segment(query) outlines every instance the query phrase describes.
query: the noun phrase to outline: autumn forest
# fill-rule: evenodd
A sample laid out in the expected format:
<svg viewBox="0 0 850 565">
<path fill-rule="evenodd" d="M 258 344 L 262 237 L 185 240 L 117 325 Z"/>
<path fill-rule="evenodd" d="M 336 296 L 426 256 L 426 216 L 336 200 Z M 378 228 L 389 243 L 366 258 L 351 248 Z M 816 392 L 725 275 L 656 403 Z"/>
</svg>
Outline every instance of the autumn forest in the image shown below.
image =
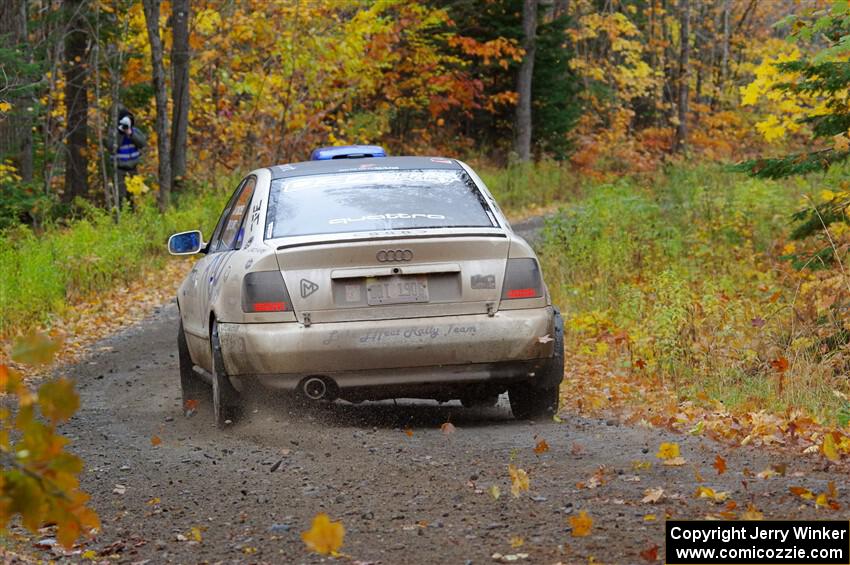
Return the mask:
<svg viewBox="0 0 850 565">
<path fill-rule="evenodd" d="M 79 364 L 99 341 L 144 319 L 172 299 L 187 266 L 167 257 L 164 245 L 169 233 L 198 228 L 209 234 L 239 180 L 252 168 L 305 161 L 318 146 L 381 144 L 390 155 L 437 155 L 462 159 L 475 167 L 514 224 L 529 225 L 552 300 L 563 310 L 566 369 L 557 424 L 578 416 L 674 434 L 647 456 L 663 467 L 684 466 L 676 437 L 706 439 L 741 450 L 809 459 L 825 466 L 823 484 L 791 484 L 788 502 L 834 520 L 847 503 L 832 480 L 850 461 L 850 211 L 850 4 L 843 0 L 4 0 L 0 4 L 0 338 L 0 391 L 15 407 L 0 409 L 0 525 L 38 531 L 45 523 L 58 525 L 57 544 L 69 548 L 100 524 L 80 486 L 82 460 L 65 450 L 60 429 L 80 407 L 71 379 L 46 379 L 55 367 Z M 712 503 L 697 519 L 791 518 L 762 499 L 712 490 L 694 463 L 699 503 Z M 337 555 L 343 534 L 318 518 L 303 540 L 310 552 Z M 512 454 L 505 490 L 529 491 L 529 476 Z M 593 511 L 569 516 L 573 537 L 584 538 L 594 529 Z M 577 490 L 595 489 L 613 479 L 604 461 Z M 140 136 L 124 154 L 116 137 L 127 117 Z M 550 562 L 595 562 L 588 547 L 566 559 L 563 548 Z M 449 419 L 433 427 L 441 440 L 462 434 Z M 766 479 L 786 475 L 784 463 L 771 462 Z M 534 462 L 550 448 L 535 435 Z M 712 455 L 718 479 L 726 470 L 725 457 Z M 648 490 L 641 504 L 656 504 L 663 494 Z M 414 438 L 414 425 L 400 420 L 393 425 Z M 497 502 L 501 492 L 472 486 Z M 202 546 L 205 533 L 185 534 Z M 0 549 L 16 546 L 0 533 Z M 563 453 L 579 457 L 575 441 Z"/>
</svg>

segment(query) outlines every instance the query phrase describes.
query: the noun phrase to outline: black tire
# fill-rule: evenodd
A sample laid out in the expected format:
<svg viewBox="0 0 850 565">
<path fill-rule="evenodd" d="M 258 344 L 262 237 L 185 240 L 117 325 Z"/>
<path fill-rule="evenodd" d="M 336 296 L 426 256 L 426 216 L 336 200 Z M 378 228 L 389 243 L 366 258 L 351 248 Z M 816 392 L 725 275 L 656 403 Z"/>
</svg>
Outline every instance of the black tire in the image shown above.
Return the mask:
<svg viewBox="0 0 850 565">
<path fill-rule="evenodd" d="M 515 418 L 520 420 L 531 419 L 550 419 L 557 413 L 559 404 L 559 387 L 540 388 L 527 385 L 520 385 L 509 389 L 509 399 L 512 412 Z"/>
<path fill-rule="evenodd" d="M 482 395 L 462 397 L 460 400 L 462 405 L 466 408 L 489 408 L 494 407 L 498 403 L 499 395 L 495 394 L 496 395 Z"/>
<path fill-rule="evenodd" d="M 209 394 L 209 387 L 200 378 L 195 372 L 193 368 L 194 365 L 190 355 L 184 331 L 182 319 L 179 324 L 177 340 L 179 369 L 180 373 L 180 379 L 183 408 L 185 411 L 188 400 L 195 400 L 199 401 L 204 398 Z"/>
<path fill-rule="evenodd" d="M 509 389 L 509 399 L 512 411 L 516 419 L 526 419 L 551 418 L 557 414 L 559 403 L 559 392 L 564 373 L 564 335 L 563 320 L 558 308 L 554 308 L 555 321 L 554 326 L 554 351 L 553 356 L 532 382 L 516 385 Z"/>
<path fill-rule="evenodd" d="M 545 388 L 558 387 L 563 380 L 565 363 L 564 358 L 564 325 L 562 316 L 558 308 L 554 306 L 554 351 L 553 356 L 541 372 L 539 379 Z"/>
<path fill-rule="evenodd" d="M 218 428 L 222 428 L 236 421 L 240 405 L 240 398 L 239 394 L 232 385 L 226 373 L 219 338 L 217 322 L 214 321 L 211 332 L 212 374 L 212 385 L 213 411 L 215 423 Z"/>
</svg>

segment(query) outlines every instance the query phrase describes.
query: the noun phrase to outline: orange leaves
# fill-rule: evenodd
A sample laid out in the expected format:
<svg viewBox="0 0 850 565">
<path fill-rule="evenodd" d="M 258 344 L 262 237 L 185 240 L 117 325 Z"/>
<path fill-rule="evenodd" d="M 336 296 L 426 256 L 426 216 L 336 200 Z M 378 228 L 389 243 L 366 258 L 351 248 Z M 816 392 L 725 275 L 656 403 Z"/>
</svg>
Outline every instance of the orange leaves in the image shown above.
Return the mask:
<svg viewBox="0 0 850 565">
<path fill-rule="evenodd" d="M 327 514 L 323 513 L 319 513 L 314 518 L 310 529 L 302 533 L 301 537 L 307 547 L 310 551 L 324 555 L 338 555 L 338 552 L 342 545 L 345 533 L 345 529 L 341 522 L 332 522 Z"/>
<path fill-rule="evenodd" d="M 534 448 L 534 454 L 540 455 L 544 453 L 549 451 L 549 446 L 545 439 L 540 439 L 537 443 Z"/>
<path fill-rule="evenodd" d="M 162 442 L 161 438 L 159 436 L 155 435 L 151 437 L 150 441 L 152 446 L 155 447 L 159 446 Z"/>
<path fill-rule="evenodd" d="M 577 516 L 571 516 L 568 520 L 571 530 L 571 535 L 574 537 L 585 537 L 590 534 L 593 524 L 593 519 L 589 516 L 585 510 L 581 510 Z"/>
<path fill-rule="evenodd" d="M 724 474 L 727 468 L 725 459 L 719 455 L 717 455 L 714 462 L 713 466 L 716 470 L 718 475 Z"/>
<path fill-rule="evenodd" d="M 789 366 L 789 362 L 788 362 L 787 358 L 781 356 L 769 362 L 771 366 L 778 372 L 782 373 L 788 370 Z"/>
<path fill-rule="evenodd" d="M 187 417 L 191 417 L 197 410 L 199 403 L 198 399 L 187 399 L 184 404 L 184 415 Z"/>
<path fill-rule="evenodd" d="M 57 423 L 68 420 L 78 408 L 78 399 L 71 381 L 64 379 L 49 381 L 42 385 L 35 395 L 28 389 L 19 375 L 5 365 L 0 365 L 0 387 L 18 406 L 17 414 L 13 417 L 13 411 L 0 410 L 0 454 L 5 462 L 0 474 L 0 531 L 14 515 L 20 515 L 21 523 L 33 532 L 46 523 L 54 523 L 57 527 L 56 539 L 64 546 L 70 548 L 81 535 L 88 535 L 99 526 L 98 516 L 87 506 L 89 496 L 79 489 L 78 475 L 82 469 L 82 460 L 63 450 L 68 440 L 55 432 Z M 59 346 L 42 335 L 32 334 L 12 348 L 15 361 L 45 364 L 51 361 Z M 13 432 L 18 442 L 13 444 L 9 432 Z"/>
<path fill-rule="evenodd" d="M 508 65 L 507 59 L 509 58 L 517 62 L 521 61 L 523 52 L 514 39 L 508 39 L 500 37 L 496 39 L 482 42 L 470 37 L 454 35 L 448 38 L 449 45 L 459 48 L 464 54 L 483 59 L 485 65 L 490 64 L 490 59 L 497 59 L 499 66 L 506 69 Z"/>
<path fill-rule="evenodd" d="M 576 370 L 568 369 L 564 386 L 575 392 L 561 399 L 567 407 L 583 415 L 600 416 L 615 413 L 628 424 L 648 425 L 680 432 L 692 432 L 706 438 L 739 445 L 766 446 L 786 445 L 799 453 L 818 453 L 824 457 L 836 455 L 846 461 L 850 452 L 850 432 L 821 424 L 801 411 L 791 411 L 784 414 L 774 414 L 764 410 L 730 409 L 705 395 L 697 395 L 698 401 L 680 399 L 671 388 L 646 378 L 636 371 L 617 371 L 609 366 L 610 361 L 592 358 L 588 356 L 578 356 Z M 715 459 L 714 468 L 721 474 L 720 469 L 726 467 Z M 635 398 L 652 399 L 652 402 L 633 402 Z M 790 371 L 778 374 L 771 368 L 772 375 L 788 375 Z M 832 440 L 824 438 L 826 434 L 832 434 Z"/>
<path fill-rule="evenodd" d="M 805 488 L 792 486 L 793 487 L 789 487 L 789 491 L 794 495 L 804 499 L 805 500 L 812 500 L 816 497 L 811 491 Z"/>
<path fill-rule="evenodd" d="M 530 483 L 529 478 L 525 470 L 516 467 L 512 464 L 509 464 L 508 469 L 511 482 L 511 492 L 514 497 L 518 497 L 522 491 L 529 491 Z"/>
<path fill-rule="evenodd" d="M 658 554 L 659 546 L 654 544 L 648 548 L 640 552 L 640 557 L 645 560 L 649 562 L 654 562 L 658 560 Z"/>
<path fill-rule="evenodd" d="M 814 501 L 815 507 L 820 508 L 828 508 L 832 510 L 839 510 L 841 507 L 837 501 L 838 497 L 837 487 L 836 489 L 834 482 L 830 481 L 826 492 L 821 493 L 817 495 L 807 488 L 796 486 L 789 487 L 789 492 L 794 495 L 799 497 L 804 500 L 809 501 Z"/>
</svg>

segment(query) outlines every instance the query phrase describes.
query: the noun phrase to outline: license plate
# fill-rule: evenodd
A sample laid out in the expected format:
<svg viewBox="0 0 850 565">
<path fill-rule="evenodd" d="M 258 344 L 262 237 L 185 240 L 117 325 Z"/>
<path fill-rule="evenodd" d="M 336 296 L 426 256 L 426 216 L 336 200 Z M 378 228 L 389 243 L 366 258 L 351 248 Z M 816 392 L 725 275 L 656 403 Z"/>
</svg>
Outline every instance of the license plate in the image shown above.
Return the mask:
<svg viewBox="0 0 850 565">
<path fill-rule="evenodd" d="M 391 277 L 373 277 L 367 278 L 367 304 L 376 305 L 410 303 L 425 302 L 429 301 L 427 280 L 427 276 L 395 276 Z"/>
</svg>

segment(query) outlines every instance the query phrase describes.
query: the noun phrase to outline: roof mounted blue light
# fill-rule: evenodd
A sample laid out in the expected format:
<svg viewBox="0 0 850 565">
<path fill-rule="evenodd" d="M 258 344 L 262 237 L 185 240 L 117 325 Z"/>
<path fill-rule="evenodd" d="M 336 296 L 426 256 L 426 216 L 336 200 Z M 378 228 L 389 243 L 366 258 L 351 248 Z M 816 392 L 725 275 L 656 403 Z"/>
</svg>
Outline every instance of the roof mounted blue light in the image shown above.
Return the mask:
<svg viewBox="0 0 850 565">
<path fill-rule="evenodd" d="M 344 159 L 378 157 L 387 157 L 386 151 L 382 147 L 375 145 L 349 145 L 347 146 L 338 146 L 318 148 L 313 151 L 310 157 L 310 161 L 321 160 Z"/>
</svg>

